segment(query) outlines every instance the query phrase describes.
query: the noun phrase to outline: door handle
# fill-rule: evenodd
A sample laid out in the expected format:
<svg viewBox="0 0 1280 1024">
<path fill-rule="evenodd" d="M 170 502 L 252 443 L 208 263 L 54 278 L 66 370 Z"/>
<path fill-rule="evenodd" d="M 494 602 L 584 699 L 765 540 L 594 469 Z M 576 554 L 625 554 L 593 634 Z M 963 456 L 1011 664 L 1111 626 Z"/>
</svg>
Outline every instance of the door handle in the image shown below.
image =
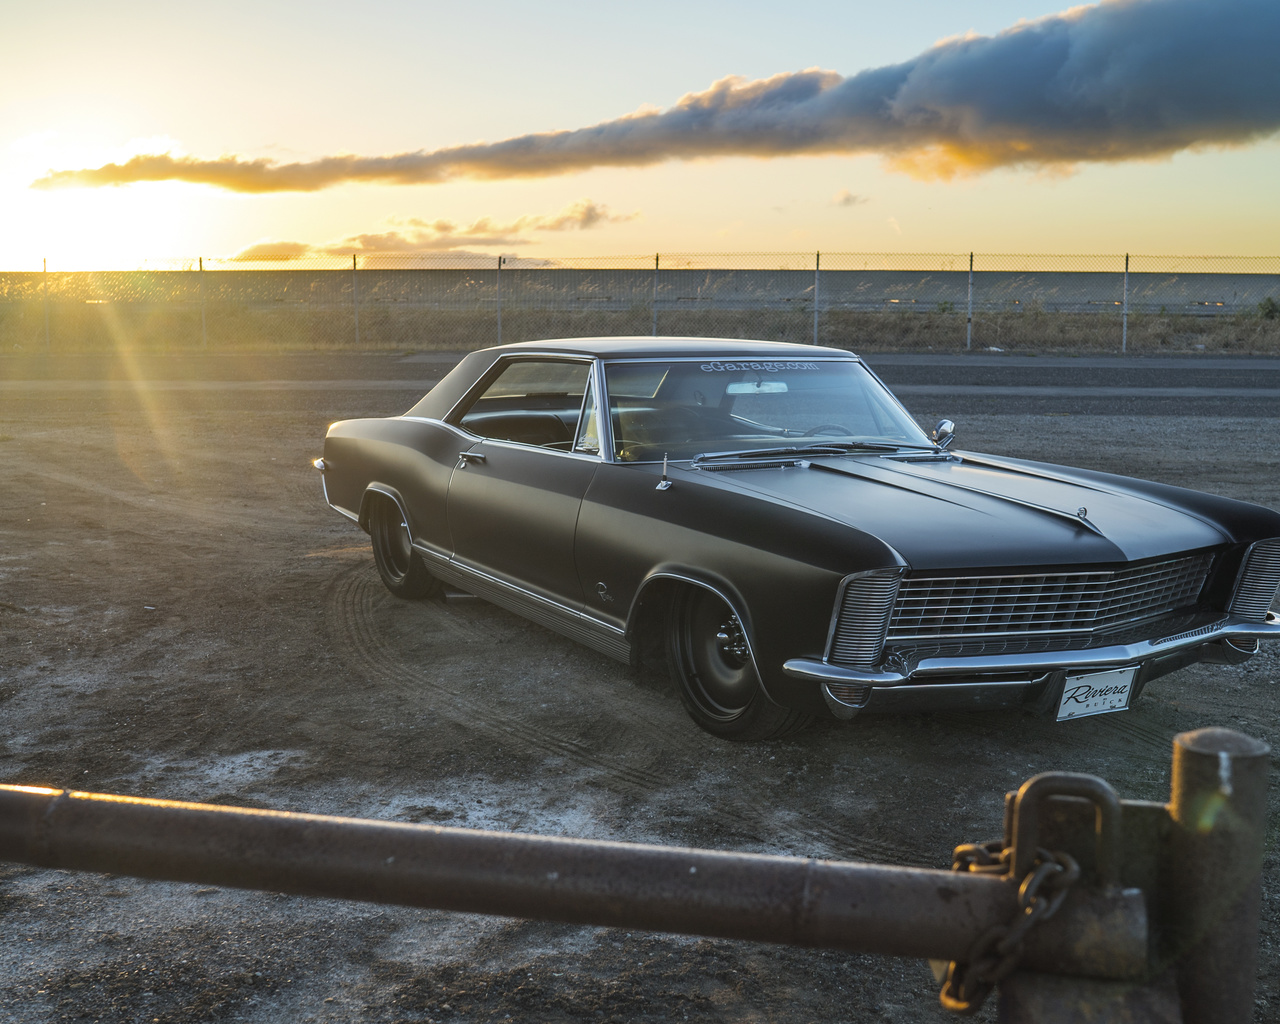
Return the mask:
<svg viewBox="0 0 1280 1024">
<path fill-rule="evenodd" d="M 461 451 L 458 456 L 458 468 L 464 468 L 469 463 L 483 463 L 487 460 L 485 455 L 477 452 L 467 451 Z"/>
</svg>

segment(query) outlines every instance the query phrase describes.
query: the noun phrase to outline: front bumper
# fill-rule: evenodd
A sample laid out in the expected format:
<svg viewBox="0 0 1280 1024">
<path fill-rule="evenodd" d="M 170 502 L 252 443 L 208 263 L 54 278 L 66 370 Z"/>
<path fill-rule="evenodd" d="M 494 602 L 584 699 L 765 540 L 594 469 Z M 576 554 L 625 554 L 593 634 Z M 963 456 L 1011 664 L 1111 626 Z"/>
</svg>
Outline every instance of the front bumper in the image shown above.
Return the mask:
<svg viewBox="0 0 1280 1024">
<path fill-rule="evenodd" d="M 1135 642 L 1086 649 L 1035 653 L 921 658 L 909 672 L 853 669 L 813 659 L 790 659 L 782 668 L 792 678 L 819 683 L 828 706 L 838 718 L 849 718 L 860 711 L 913 711 L 1006 706 L 1037 702 L 1056 674 L 1140 665 L 1139 683 L 1200 660 L 1242 660 L 1254 650 L 1259 640 L 1280 638 L 1280 617 L 1269 611 L 1263 624 L 1226 617 L 1181 633 Z"/>
</svg>

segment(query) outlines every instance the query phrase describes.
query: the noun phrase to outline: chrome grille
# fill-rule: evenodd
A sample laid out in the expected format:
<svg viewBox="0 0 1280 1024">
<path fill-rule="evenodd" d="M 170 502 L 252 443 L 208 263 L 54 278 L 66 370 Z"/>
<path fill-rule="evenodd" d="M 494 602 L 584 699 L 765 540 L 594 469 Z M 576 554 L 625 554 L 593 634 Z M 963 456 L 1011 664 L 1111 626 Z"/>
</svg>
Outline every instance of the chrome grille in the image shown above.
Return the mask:
<svg viewBox="0 0 1280 1024">
<path fill-rule="evenodd" d="M 1230 608 L 1232 614 L 1247 621 L 1264 622 L 1280 586 L 1280 538 L 1257 542 L 1249 551 Z"/>
<path fill-rule="evenodd" d="M 887 569 L 862 574 L 848 580 L 841 597 L 829 647 L 829 661 L 840 665 L 870 669 L 878 662 L 883 648 L 886 631 L 901 577 L 901 569 Z"/>
<path fill-rule="evenodd" d="M 1165 615 L 1193 605 L 1203 587 L 1214 553 L 1203 553 L 1120 570 L 963 577 L 903 579 L 887 635 L 888 644 L 945 638 L 1024 636 L 1030 634 L 1089 634 L 1136 620 Z"/>
<path fill-rule="evenodd" d="M 1226 619 L 1225 613 L 1191 611 L 1158 618 L 1154 624 L 1150 618 L 1139 623 L 1097 632 L 1025 633 L 955 639 L 912 641 L 900 647 L 885 647 L 889 654 L 899 656 L 900 664 L 912 671 L 920 661 L 932 658 L 986 657 L 1006 655 L 1042 654 L 1073 650 L 1085 650 L 1106 646 L 1131 644 L 1143 640 L 1154 640 L 1157 644 L 1166 643 L 1197 633 L 1210 634 Z"/>
</svg>

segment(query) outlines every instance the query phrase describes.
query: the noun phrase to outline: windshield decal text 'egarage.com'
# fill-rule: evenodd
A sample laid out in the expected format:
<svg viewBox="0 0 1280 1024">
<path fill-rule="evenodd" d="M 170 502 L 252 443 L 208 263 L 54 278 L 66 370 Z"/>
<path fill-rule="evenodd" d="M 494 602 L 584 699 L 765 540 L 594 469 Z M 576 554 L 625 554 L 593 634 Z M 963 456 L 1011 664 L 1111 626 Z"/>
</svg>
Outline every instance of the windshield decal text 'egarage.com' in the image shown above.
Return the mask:
<svg viewBox="0 0 1280 1024">
<path fill-rule="evenodd" d="M 726 372 L 756 371 L 774 373 L 784 371 L 807 370 L 817 370 L 821 367 L 815 362 L 765 361 L 749 361 L 730 362 L 712 361 L 701 365 L 700 370 L 711 373 Z"/>
</svg>

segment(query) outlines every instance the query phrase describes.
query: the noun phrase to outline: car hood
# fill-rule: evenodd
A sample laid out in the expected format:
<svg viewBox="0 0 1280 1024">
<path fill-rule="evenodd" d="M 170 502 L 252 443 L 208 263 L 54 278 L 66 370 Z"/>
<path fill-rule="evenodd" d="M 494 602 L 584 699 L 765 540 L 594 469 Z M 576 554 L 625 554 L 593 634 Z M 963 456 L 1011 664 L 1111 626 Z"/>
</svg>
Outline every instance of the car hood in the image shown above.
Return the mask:
<svg viewBox="0 0 1280 1024">
<path fill-rule="evenodd" d="M 735 468 L 729 471 L 739 486 L 831 518 L 874 536 L 895 549 L 916 570 L 970 567 L 1052 565 L 1136 561 L 1221 544 L 1228 538 L 1206 519 L 1123 488 L 1076 476 L 1068 468 L 1021 465 L 1011 461 L 966 453 L 961 459 L 920 461 L 859 455 L 812 459 L 809 465 L 776 469 Z"/>
</svg>

